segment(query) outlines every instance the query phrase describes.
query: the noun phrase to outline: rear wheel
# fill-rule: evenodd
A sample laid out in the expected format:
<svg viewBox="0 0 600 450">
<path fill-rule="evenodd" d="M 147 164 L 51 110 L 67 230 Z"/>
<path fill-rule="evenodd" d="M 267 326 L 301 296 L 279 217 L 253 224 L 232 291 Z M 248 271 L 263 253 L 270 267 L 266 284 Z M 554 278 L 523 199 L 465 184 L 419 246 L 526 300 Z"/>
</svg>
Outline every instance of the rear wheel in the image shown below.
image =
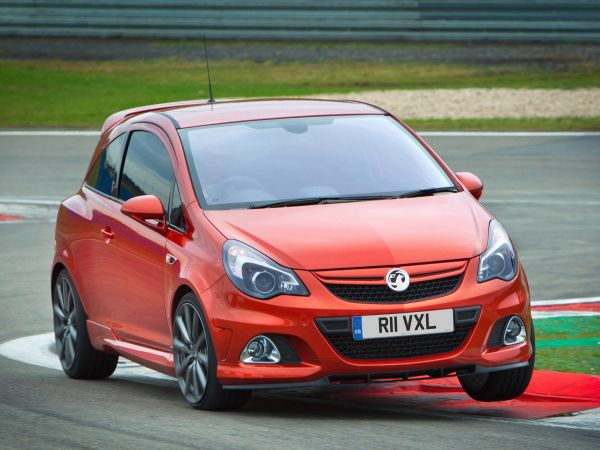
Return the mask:
<svg viewBox="0 0 600 450">
<path fill-rule="evenodd" d="M 183 395 L 190 405 L 197 409 L 212 410 L 226 410 L 239 408 L 245 404 L 250 397 L 251 391 L 247 390 L 225 390 L 219 382 L 216 375 L 216 356 L 205 318 L 194 295 L 190 293 L 184 296 L 175 311 L 173 319 L 173 351 L 176 376 Z"/>
<path fill-rule="evenodd" d="M 533 325 L 531 327 L 531 340 L 533 351 L 527 367 L 523 367 L 484 374 L 465 376 L 459 376 L 459 380 L 463 388 L 468 395 L 476 400 L 484 402 L 501 401 L 513 399 L 521 395 L 525 390 L 529 384 L 534 369 L 535 357 L 535 337 Z"/>
<path fill-rule="evenodd" d="M 109 354 L 96 350 L 90 343 L 87 327 L 87 318 L 83 309 L 79 296 L 67 271 L 63 269 L 58 275 L 53 288 L 53 310 L 56 350 L 64 371 L 70 378 L 85 379 L 100 379 L 108 377 L 114 372 L 118 359 L 117 355 Z"/>
</svg>

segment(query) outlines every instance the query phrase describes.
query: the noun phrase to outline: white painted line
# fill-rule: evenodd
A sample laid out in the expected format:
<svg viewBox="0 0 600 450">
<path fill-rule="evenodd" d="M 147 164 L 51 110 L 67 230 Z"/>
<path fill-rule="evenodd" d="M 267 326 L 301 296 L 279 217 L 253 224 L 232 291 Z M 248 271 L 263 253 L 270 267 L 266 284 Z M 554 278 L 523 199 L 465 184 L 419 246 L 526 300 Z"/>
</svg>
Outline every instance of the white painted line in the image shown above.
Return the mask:
<svg viewBox="0 0 600 450">
<path fill-rule="evenodd" d="M 24 337 L 16 339 L 0 344 L 0 355 L 21 362 L 46 368 L 58 370 L 63 370 L 54 349 L 55 339 L 53 332 L 42 334 Z M 170 386 L 176 380 L 173 378 L 137 364 L 123 358 L 120 358 L 118 366 L 113 377 L 138 381 L 163 384 L 166 380 Z"/>
<path fill-rule="evenodd" d="M 595 303 L 600 302 L 600 297 L 589 297 L 585 298 L 575 298 L 567 299 L 545 300 L 535 300 L 531 302 L 532 307 L 541 306 L 547 306 L 564 305 L 586 303 Z"/>
<path fill-rule="evenodd" d="M 534 205 L 553 205 L 576 206 L 600 206 L 600 201 L 592 200 L 584 200 L 572 199 L 574 200 L 564 199 L 566 200 L 548 198 L 544 199 L 521 199 L 517 198 L 511 199 L 488 199 L 484 198 L 480 201 L 485 204 L 511 204 Z"/>
<path fill-rule="evenodd" d="M 596 316 L 600 315 L 600 312 L 594 311 L 570 311 L 566 310 L 550 311 L 539 311 L 533 310 L 532 315 L 533 319 L 563 318 L 568 317 L 589 317 Z"/>
<path fill-rule="evenodd" d="M 33 199 L 13 197 L 0 197 L 0 204 L 30 205 L 53 206 L 57 206 L 61 204 L 61 200 L 57 199 Z"/>
<path fill-rule="evenodd" d="M 425 137 L 577 137 L 600 136 L 600 132 L 591 131 L 577 132 L 517 132 L 509 131 L 505 132 L 481 131 L 423 131 L 418 134 Z M 76 136 L 99 136 L 101 132 L 90 130 L 7 130 L 5 131 L 0 131 L 0 136 L 15 136 L 32 137 L 57 136 L 61 137 Z"/>
<path fill-rule="evenodd" d="M 13 220 L 1 221 L 0 219 L 0 227 L 11 225 L 27 225 L 31 224 L 48 223 L 56 223 L 56 219 L 28 219 L 26 220 Z"/>
<path fill-rule="evenodd" d="M 600 430 L 600 408 L 591 409 L 591 410 L 576 412 L 569 416 L 560 416 L 541 419 L 542 424 L 553 426 L 554 425 L 571 428 L 596 430 Z"/>
</svg>

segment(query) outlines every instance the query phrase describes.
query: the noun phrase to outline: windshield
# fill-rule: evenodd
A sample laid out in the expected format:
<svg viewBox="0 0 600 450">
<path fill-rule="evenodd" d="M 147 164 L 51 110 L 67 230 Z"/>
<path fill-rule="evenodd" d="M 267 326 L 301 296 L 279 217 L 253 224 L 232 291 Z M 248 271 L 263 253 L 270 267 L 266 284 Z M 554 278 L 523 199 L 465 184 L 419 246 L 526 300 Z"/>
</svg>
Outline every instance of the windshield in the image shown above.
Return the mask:
<svg viewBox="0 0 600 450">
<path fill-rule="evenodd" d="M 212 126 L 204 126 L 179 130 L 181 136 L 193 181 L 202 206 L 206 209 L 224 209 L 256 207 L 259 203 L 315 198 L 352 198 L 401 195 L 408 192 L 449 187 L 455 187 L 447 175 L 426 149 L 394 119 L 381 115 L 362 116 L 336 116 L 293 118 L 254 121 Z"/>
</svg>

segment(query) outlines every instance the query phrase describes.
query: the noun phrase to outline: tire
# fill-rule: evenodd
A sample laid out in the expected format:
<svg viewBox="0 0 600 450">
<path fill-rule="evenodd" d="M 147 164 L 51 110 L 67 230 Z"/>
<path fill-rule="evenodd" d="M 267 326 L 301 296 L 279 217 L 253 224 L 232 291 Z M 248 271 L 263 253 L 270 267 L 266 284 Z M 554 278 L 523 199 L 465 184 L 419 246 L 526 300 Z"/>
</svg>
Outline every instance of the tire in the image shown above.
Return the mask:
<svg viewBox="0 0 600 450">
<path fill-rule="evenodd" d="M 241 408 L 248 400 L 251 394 L 251 390 L 224 390 L 216 375 L 217 362 L 216 355 L 205 316 L 196 298 L 192 293 L 188 293 L 181 300 L 177 307 L 173 316 L 173 354 L 177 381 L 185 399 L 194 408 L 204 410 L 231 410 Z"/>
<path fill-rule="evenodd" d="M 66 269 L 63 269 L 57 277 L 52 290 L 52 300 L 56 349 L 59 358 L 64 371 L 69 377 L 77 379 L 101 379 L 109 377 L 115 371 L 118 360 L 118 355 L 105 353 L 97 350 L 91 345 L 87 328 L 87 318 L 74 284 Z"/>
<path fill-rule="evenodd" d="M 484 374 L 465 376 L 459 376 L 459 380 L 466 393 L 473 399 L 484 402 L 489 402 L 510 400 L 520 396 L 526 389 L 530 382 L 534 368 L 535 360 L 535 335 L 532 323 L 531 330 L 531 340 L 533 351 L 527 367 L 523 367 Z"/>
</svg>

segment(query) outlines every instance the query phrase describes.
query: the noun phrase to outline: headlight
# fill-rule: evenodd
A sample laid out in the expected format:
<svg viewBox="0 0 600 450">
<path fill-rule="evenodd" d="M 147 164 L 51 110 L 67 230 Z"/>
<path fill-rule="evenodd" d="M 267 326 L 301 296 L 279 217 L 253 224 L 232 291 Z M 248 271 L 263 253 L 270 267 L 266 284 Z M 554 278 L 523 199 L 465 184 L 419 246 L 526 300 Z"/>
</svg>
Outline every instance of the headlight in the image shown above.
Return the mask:
<svg viewBox="0 0 600 450">
<path fill-rule="evenodd" d="M 301 281 L 293 271 L 280 265 L 251 247 L 238 241 L 230 240 L 224 243 L 223 252 L 223 258 L 225 270 L 229 278 L 236 287 L 249 296 L 260 299 L 268 299 L 281 294 L 305 296 L 310 295 Z"/>
<path fill-rule="evenodd" d="M 500 223 L 496 220 L 491 220 L 489 227 L 489 232 L 487 248 L 480 258 L 478 274 L 478 282 L 484 282 L 496 278 L 508 281 L 514 278 L 517 272 L 517 265 L 516 254 L 508 235 Z"/>
</svg>

